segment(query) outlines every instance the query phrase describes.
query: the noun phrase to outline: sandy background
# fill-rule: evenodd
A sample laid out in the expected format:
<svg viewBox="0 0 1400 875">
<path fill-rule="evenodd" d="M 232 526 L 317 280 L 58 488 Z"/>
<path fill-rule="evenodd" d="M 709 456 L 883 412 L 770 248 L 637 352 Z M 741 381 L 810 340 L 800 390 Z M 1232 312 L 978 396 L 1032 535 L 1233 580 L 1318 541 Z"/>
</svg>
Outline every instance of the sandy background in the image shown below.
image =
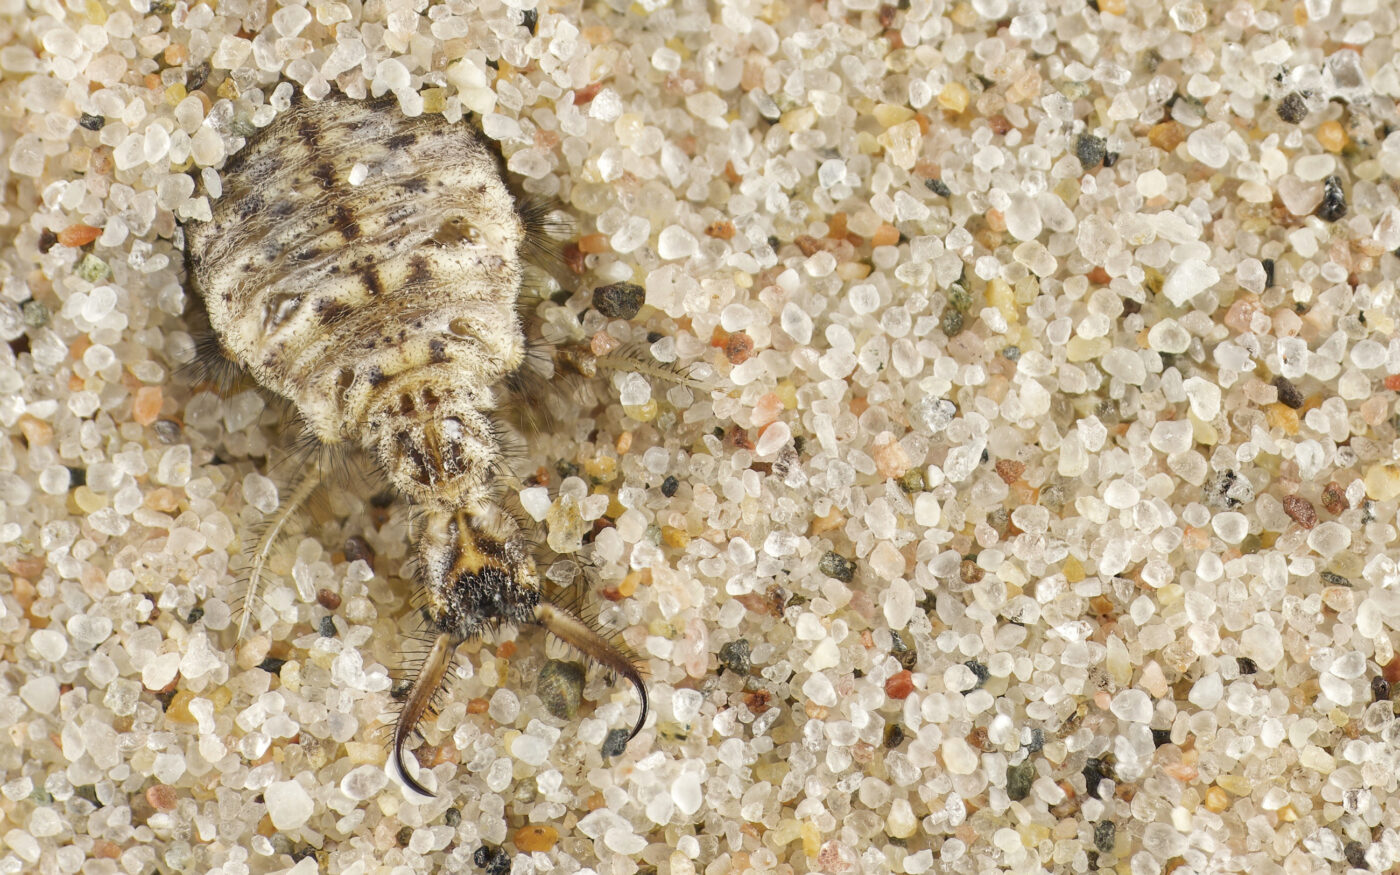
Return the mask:
<svg viewBox="0 0 1400 875">
<path fill-rule="evenodd" d="M 1194 2 L 663 2 L 522 6 L 477 2 L 3 2 L 0 16 L 0 538 L 0 872 L 560 872 L 1329 872 L 1400 864 L 1396 785 L 1397 459 L 1399 174 L 1397 11 L 1377 0 Z M 556 330 L 601 350 L 633 343 L 706 379 L 703 389 L 618 376 L 584 386 L 571 417 L 529 444 L 516 468 L 552 548 L 592 562 L 588 598 L 649 671 L 653 716 L 624 754 L 603 748 L 637 714 L 632 690 L 593 671 L 574 714 L 552 716 L 536 680 L 562 651 L 528 628 L 471 647 L 417 755 L 437 798 L 412 796 L 384 771 L 384 724 L 413 623 L 404 572 L 412 514 L 342 482 L 277 555 L 254 637 L 234 647 L 241 556 L 290 480 L 282 416 L 251 391 L 223 397 L 180 373 L 193 348 L 177 221 L 206 214 L 221 164 L 299 90 L 395 95 L 403 111 L 474 119 L 527 193 L 555 198 L 574 219 L 560 296 L 540 314 Z M 621 281 L 643 286 L 645 306 L 632 318 L 594 306 L 593 289 Z"/>
</svg>

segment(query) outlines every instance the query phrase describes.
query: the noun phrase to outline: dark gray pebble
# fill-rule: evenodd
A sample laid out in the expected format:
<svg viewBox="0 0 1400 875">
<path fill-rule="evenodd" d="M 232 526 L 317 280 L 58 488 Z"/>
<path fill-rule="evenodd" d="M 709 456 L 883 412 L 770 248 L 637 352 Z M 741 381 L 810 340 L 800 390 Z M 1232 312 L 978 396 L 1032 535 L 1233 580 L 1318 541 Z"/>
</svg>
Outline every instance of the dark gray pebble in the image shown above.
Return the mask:
<svg viewBox="0 0 1400 875">
<path fill-rule="evenodd" d="M 584 684 L 584 669 L 579 663 L 551 660 L 542 667 L 537 680 L 536 690 L 551 715 L 562 720 L 571 719 L 576 714 L 582 698 L 582 691 Z"/>
<path fill-rule="evenodd" d="M 850 582 L 855 578 L 856 564 L 851 560 L 833 551 L 828 551 L 819 562 L 819 571 L 828 576 L 846 583 Z"/>
<path fill-rule="evenodd" d="M 720 648 L 718 656 L 722 665 L 727 669 L 741 675 L 747 675 L 751 669 L 751 647 L 749 641 L 743 637 L 725 644 Z"/>
<path fill-rule="evenodd" d="M 645 290 L 639 285 L 623 282 L 594 288 L 592 306 L 607 318 L 630 319 L 636 316 L 645 300 Z"/>
</svg>

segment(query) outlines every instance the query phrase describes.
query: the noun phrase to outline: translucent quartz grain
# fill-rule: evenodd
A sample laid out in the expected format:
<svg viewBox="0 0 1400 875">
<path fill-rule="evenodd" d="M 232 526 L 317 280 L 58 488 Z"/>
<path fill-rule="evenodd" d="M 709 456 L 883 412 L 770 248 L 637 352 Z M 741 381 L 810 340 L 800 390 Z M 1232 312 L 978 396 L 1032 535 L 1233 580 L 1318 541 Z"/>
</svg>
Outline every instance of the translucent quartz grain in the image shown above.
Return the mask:
<svg viewBox="0 0 1400 875">
<path fill-rule="evenodd" d="M 662 258 L 671 259 L 679 259 L 689 257 L 695 253 L 698 245 L 695 237 L 683 228 L 676 226 L 668 226 L 660 232 L 657 245 L 657 252 Z"/>
<path fill-rule="evenodd" d="M 309 819 L 314 810 L 314 802 L 304 787 L 298 781 L 278 781 L 268 786 L 264 792 L 268 813 L 274 826 L 281 830 L 290 830 L 301 826 Z"/>
</svg>

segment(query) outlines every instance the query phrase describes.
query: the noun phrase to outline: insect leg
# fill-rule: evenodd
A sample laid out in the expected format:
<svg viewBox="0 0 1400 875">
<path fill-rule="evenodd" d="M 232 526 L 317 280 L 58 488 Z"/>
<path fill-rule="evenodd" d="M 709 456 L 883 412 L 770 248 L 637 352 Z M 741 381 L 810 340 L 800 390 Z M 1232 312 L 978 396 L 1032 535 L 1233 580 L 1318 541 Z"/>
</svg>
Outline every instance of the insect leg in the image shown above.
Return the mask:
<svg viewBox="0 0 1400 875">
<path fill-rule="evenodd" d="M 289 523 L 304 506 L 321 482 L 319 466 L 310 466 L 300 476 L 292 492 L 269 521 L 250 555 L 251 560 L 245 592 L 243 610 L 236 639 L 242 641 L 249 630 L 268 560 L 280 537 L 285 531 Z"/>
<path fill-rule="evenodd" d="M 595 355 L 582 343 L 556 347 L 555 357 L 557 370 L 577 373 L 585 377 L 594 377 L 601 370 L 636 373 L 646 378 L 685 386 L 696 389 L 706 389 L 705 384 L 683 369 L 654 359 L 644 345 L 628 345 L 601 356 Z"/>
<path fill-rule="evenodd" d="M 535 609 L 536 620 L 548 631 L 586 656 L 600 663 L 632 683 L 637 691 L 641 702 L 641 710 L 628 740 L 634 738 L 644 726 L 649 711 L 649 701 L 646 687 L 641 674 L 636 665 L 609 640 L 583 620 L 571 613 L 547 601 L 542 601 Z"/>
</svg>

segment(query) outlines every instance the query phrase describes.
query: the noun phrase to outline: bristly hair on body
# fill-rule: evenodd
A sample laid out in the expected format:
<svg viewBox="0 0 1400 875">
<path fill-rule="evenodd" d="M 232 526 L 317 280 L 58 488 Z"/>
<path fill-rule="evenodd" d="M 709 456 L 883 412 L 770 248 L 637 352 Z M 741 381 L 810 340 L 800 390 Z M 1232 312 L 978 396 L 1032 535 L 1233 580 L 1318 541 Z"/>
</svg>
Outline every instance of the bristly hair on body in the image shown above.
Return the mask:
<svg viewBox="0 0 1400 875">
<path fill-rule="evenodd" d="M 524 227 L 524 257 L 532 265 L 557 277 L 564 264 L 562 240 L 572 229 L 572 223 L 560 214 L 560 205 L 555 199 L 530 196 L 517 201 L 517 212 Z"/>
<path fill-rule="evenodd" d="M 235 394 L 242 388 L 251 384 L 246 372 L 225 353 L 217 336 L 211 330 L 196 334 L 193 358 L 181 367 L 180 379 L 195 385 L 209 385 L 221 397 L 226 398 Z"/>
</svg>

